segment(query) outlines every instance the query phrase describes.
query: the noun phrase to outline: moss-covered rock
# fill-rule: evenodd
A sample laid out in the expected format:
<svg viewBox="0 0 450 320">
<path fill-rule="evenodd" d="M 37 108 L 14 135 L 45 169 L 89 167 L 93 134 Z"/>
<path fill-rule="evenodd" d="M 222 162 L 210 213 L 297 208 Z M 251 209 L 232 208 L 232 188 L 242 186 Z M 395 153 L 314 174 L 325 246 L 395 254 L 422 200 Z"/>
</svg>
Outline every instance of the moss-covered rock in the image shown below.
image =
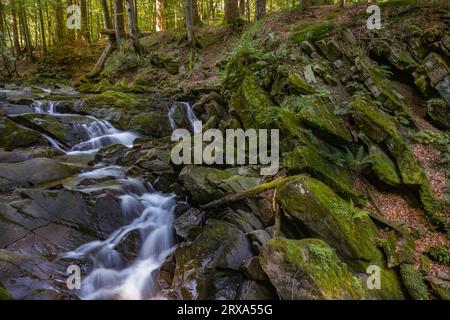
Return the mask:
<svg viewBox="0 0 450 320">
<path fill-rule="evenodd" d="M 430 277 L 426 277 L 426 279 L 430 285 L 433 291 L 437 297 L 443 300 L 450 300 L 450 281 L 443 280 L 436 277 L 428 276 Z"/>
<path fill-rule="evenodd" d="M 0 281 L 0 300 L 12 300 L 12 297 L 11 296 L 4 287 L 2 283 Z"/>
<path fill-rule="evenodd" d="M 46 143 L 44 139 L 39 134 L 34 131 L 27 128 L 19 125 L 9 119 L 5 117 L 0 114 L 0 146 L 6 150 L 11 150 L 16 148 L 29 147 L 42 144 L 45 145 Z"/>
<path fill-rule="evenodd" d="M 310 235 L 324 240 L 336 249 L 337 253 L 345 259 L 354 261 L 359 260 L 371 261 L 380 264 L 382 257 L 381 253 L 376 246 L 376 227 L 371 221 L 366 212 L 356 208 L 350 203 L 337 196 L 330 188 L 318 180 L 305 176 L 294 176 L 281 185 L 277 188 L 277 198 L 282 205 L 285 211 L 291 218 L 296 220 Z"/>
<path fill-rule="evenodd" d="M 418 271 L 412 265 L 408 264 L 402 264 L 400 268 L 400 273 L 404 284 L 408 291 L 408 292 L 412 299 L 417 300 L 428 300 L 429 298 L 428 289 L 424 281 L 422 274 Z"/>
<path fill-rule="evenodd" d="M 129 127 L 148 136 L 159 137 L 170 135 L 171 131 L 170 124 L 167 116 L 165 113 L 155 112 L 144 112 L 146 113 L 141 113 L 132 117 L 130 121 Z"/>
<path fill-rule="evenodd" d="M 439 245 L 428 248 L 427 251 L 430 257 L 434 260 L 440 263 L 450 266 L 450 252 L 449 248 L 444 246 L 445 245 Z"/>
<path fill-rule="evenodd" d="M 345 264 L 339 260 L 333 249 L 321 240 L 315 239 L 289 240 L 282 238 L 274 238 L 261 248 L 261 266 L 282 299 L 290 300 L 295 299 L 364 299 L 365 293 L 359 280 L 353 277 Z"/>
<path fill-rule="evenodd" d="M 303 172 L 307 172 L 328 183 L 335 191 L 344 196 L 352 199 L 357 203 L 364 203 L 365 199 L 363 195 L 353 187 L 352 179 L 349 170 L 344 167 L 337 166 L 317 152 L 314 148 L 306 146 L 301 146 L 296 148 L 292 151 L 284 155 L 283 160 L 283 165 L 290 173 L 295 174 Z"/>
<path fill-rule="evenodd" d="M 205 204 L 213 200 L 220 198 L 224 196 L 224 192 L 219 188 L 219 184 L 225 179 L 229 178 L 231 175 L 223 171 L 214 168 L 191 165 L 188 165 L 183 168 L 179 175 L 179 177 L 186 189 L 192 194 L 193 198 L 201 204 Z"/>
<path fill-rule="evenodd" d="M 382 148 L 375 144 L 369 144 L 369 153 L 371 160 L 371 165 L 374 172 L 380 180 L 388 184 L 389 185 L 396 186 L 401 184 L 401 179 L 397 169 L 396 165 L 383 150 Z"/>
<path fill-rule="evenodd" d="M 207 299 L 215 296 L 217 289 L 214 284 L 218 270 L 233 270 L 237 271 L 242 263 L 252 257 L 251 249 L 245 234 L 236 227 L 231 224 L 210 219 L 199 235 L 191 242 L 186 242 L 182 244 L 176 249 L 175 254 L 176 266 L 172 283 L 172 288 L 176 293 L 177 297 L 185 299 Z"/>
</svg>

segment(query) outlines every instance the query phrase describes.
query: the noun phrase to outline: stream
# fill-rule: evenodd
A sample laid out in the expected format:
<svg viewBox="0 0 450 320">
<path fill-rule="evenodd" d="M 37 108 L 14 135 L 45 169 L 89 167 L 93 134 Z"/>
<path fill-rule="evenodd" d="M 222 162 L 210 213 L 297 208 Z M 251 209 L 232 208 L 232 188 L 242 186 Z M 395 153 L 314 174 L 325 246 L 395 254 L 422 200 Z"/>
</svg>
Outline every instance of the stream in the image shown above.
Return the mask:
<svg viewBox="0 0 450 320">
<path fill-rule="evenodd" d="M 87 275 L 82 275 L 81 288 L 76 294 L 82 299 L 149 299 L 162 298 L 159 294 L 159 287 L 157 283 L 157 272 L 167 256 L 175 249 L 176 241 L 173 229 L 174 211 L 177 201 L 175 195 L 156 192 L 150 184 L 128 176 L 124 172 L 126 168 L 101 162 L 77 175 L 79 180 L 87 178 L 97 180 L 113 177 L 119 184 L 113 187 L 119 195 L 124 224 L 103 240 L 97 240 L 86 243 L 71 251 L 64 253 L 62 258 L 74 261 L 88 261 L 89 268 Z M 73 163 L 80 154 L 95 154 L 103 147 L 113 144 L 121 144 L 129 148 L 133 146 L 133 141 L 139 136 L 135 133 L 116 129 L 110 122 L 90 116 L 82 116 L 75 114 L 59 113 L 57 105 L 54 101 L 42 100 L 35 100 L 31 106 L 36 114 L 41 114 L 68 118 L 81 119 L 81 123 L 75 123 L 76 134 L 83 138 L 69 149 L 54 138 L 42 133 L 43 137 L 48 141 L 50 145 L 64 153 L 67 158 L 74 157 Z M 127 241 L 137 244 L 133 251 L 133 258 L 125 257 L 116 247 Z M 193 131 L 195 131 L 194 122 L 198 120 L 189 104 L 183 102 Z M 92 186 L 80 187 L 80 191 L 90 192 L 95 191 Z M 174 121 L 169 110 L 168 114 L 170 122 L 175 129 Z"/>
</svg>

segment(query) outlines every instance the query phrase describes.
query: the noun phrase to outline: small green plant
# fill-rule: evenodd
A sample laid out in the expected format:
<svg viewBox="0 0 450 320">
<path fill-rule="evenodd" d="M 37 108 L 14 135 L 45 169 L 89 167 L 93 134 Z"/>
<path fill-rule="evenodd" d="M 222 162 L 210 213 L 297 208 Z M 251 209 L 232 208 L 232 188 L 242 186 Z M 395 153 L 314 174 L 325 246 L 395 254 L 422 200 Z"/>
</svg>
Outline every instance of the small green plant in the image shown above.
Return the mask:
<svg viewBox="0 0 450 320">
<path fill-rule="evenodd" d="M 438 262 L 446 265 L 450 265 L 450 252 L 449 248 L 448 248 L 443 245 L 439 245 L 437 246 L 431 247 L 428 249 L 428 253 L 430 257 L 434 260 Z"/>
<path fill-rule="evenodd" d="M 339 166 L 342 167 L 345 165 L 349 166 L 350 169 L 355 172 L 360 172 L 369 164 L 373 162 L 371 157 L 365 153 L 363 145 L 362 147 L 361 145 L 355 155 L 349 148 L 345 147 L 346 152 L 344 153 L 339 152 L 329 155 L 328 158 L 333 161 Z"/>
</svg>

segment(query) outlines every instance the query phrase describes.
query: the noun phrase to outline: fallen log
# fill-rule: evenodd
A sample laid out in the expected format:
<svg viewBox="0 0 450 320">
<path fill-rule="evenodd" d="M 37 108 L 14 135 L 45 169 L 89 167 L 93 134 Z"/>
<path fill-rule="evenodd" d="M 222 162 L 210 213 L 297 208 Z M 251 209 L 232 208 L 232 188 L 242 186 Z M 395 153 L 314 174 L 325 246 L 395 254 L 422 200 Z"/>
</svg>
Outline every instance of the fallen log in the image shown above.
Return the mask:
<svg viewBox="0 0 450 320">
<path fill-rule="evenodd" d="M 89 73 L 89 77 L 93 77 L 95 76 L 102 71 L 103 68 L 106 60 L 108 56 L 112 53 L 113 49 L 114 49 L 115 43 L 109 42 L 108 43 L 97 62 L 93 70 Z"/>
<path fill-rule="evenodd" d="M 208 209 L 231 203 L 250 198 L 255 198 L 260 194 L 264 192 L 275 188 L 282 183 L 289 179 L 289 176 L 284 178 L 278 179 L 265 183 L 263 183 L 253 188 L 245 190 L 245 191 L 228 195 L 223 198 L 213 201 L 201 206 L 201 209 Z"/>
</svg>

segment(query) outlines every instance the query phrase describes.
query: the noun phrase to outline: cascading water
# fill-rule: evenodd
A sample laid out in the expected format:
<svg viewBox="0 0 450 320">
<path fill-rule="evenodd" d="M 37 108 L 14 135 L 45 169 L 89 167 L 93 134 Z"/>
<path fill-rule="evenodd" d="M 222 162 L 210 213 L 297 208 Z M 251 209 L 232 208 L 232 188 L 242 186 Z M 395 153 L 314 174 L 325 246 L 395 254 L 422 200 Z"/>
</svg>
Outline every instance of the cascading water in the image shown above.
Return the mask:
<svg viewBox="0 0 450 320">
<path fill-rule="evenodd" d="M 190 104 L 186 102 L 180 102 L 181 105 L 185 108 L 187 117 L 188 119 L 190 128 L 194 134 L 200 133 L 202 127 L 198 125 L 200 121 L 195 114 Z M 173 105 L 170 109 L 168 115 L 171 127 L 174 131 L 177 127 L 177 126 L 173 116 L 175 105 Z"/>
<path fill-rule="evenodd" d="M 78 259 L 86 259 L 90 261 L 92 270 L 82 281 L 80 295 L 81 299 L 147 299 L 158 298 L 159 288 L 156 281 L 157 271 L 169 253 L 173 250 L 176 243 L 172 227 L 173 213 L 176 203 L 175 196 L 152 191 L 150 186 L 136 179 L 127 177 L 120 166 L 105 166 L 101 164 L 94 169 L 80 174 L 78 178 L 100 179 L 108 177 L 112 177 L 121 184 L 117 188 L 122 195 L 120 197 L 125 225 L 112 233 L 107 239 L 87 243 L 64 255 L 65 258 Z M 91 117 L 86 117 L 91 121 L 76 126 L 89 138 L 72 147 L 66 154 L 70 155 L 82 152 L 95 153 L 102 147 L 114 143 L 120 143 L 130 147 L 137 136 L 133 133 L 120 131 L 112 126 L 109 122 Z M 45 113 L 59 116 L 54 104 L 35 102 L 33 106 L 37 113 Z M 127 259 L 119 247 L 128 244 L 136 247 L 134 259 Z M 54 147 L 63 150 L 59 143 L 49 136 L 45 136 Z M 93 191 L 93 187 L 81 187 L 80 191 Z"/>
</svg>

